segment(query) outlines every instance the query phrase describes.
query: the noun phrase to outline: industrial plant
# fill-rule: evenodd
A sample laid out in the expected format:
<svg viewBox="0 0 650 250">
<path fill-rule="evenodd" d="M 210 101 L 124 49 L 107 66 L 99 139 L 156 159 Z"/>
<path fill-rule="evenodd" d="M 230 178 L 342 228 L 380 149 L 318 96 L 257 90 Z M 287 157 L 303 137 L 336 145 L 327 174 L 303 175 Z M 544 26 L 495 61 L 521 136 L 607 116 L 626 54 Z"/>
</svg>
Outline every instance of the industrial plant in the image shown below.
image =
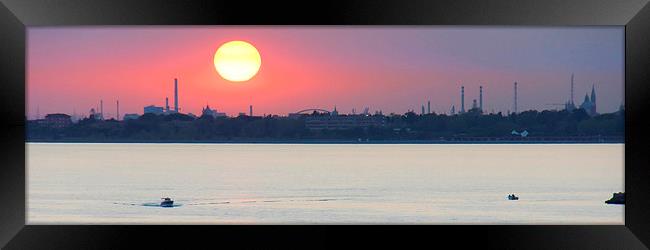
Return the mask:
<svg viewBox="0 0 650 250">
<path fill-rule="evenodd" d="M 174 108 L 170 109 L 168 97 L 165 98 L 165 106 L 163 107 L 153 105 L 145 106 L 144 109 L 144 114 L 150 113 L 153 114 L 160 115 L 158 114 L 166 115 L 179 113 L 180 107 L 179 109 L 178 92 L 178 80 L 176 77 L 174 80 Z"/>
</svg>

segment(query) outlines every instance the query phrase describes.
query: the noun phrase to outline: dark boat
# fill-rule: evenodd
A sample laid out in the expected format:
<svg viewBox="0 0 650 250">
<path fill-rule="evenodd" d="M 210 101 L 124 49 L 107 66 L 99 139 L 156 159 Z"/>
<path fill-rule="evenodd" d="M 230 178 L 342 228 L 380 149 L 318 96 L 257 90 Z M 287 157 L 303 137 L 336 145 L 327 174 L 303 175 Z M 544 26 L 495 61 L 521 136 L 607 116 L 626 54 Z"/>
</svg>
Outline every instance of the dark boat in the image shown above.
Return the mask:
<svg viewBox="0 0 650 250">
<path fill-rule="evenodd" d="M 514 195 L 515 194 L 511 194 L 507 196 L 507 199 L 510 200 L 517 200 L 520 198 Z"/>
<path fill-rule="evenodd" d="M 605 203 L 610 204 L 625 204 L 625 195 L 623 192 L 619 192 L 617 193 L 613 193 L 613 197 L 606 201 L 605 202 Z"/>
<path fill-rule="evenodd" d="M 169 198 L 160 198 L 163 200 L 160 205 L 162 207 L 173 207 L 173 200 L 172 200 Z"/>
</svg>

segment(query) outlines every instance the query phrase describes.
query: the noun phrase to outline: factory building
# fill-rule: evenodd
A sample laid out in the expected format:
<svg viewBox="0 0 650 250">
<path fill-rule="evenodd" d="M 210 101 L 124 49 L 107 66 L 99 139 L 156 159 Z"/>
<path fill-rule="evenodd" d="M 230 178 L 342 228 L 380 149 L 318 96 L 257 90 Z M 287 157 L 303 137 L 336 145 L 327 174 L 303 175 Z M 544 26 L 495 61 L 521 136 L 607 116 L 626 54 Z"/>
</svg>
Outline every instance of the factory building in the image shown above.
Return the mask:
<svg viewBox="0 0 650 250">
<path fill-rule="evenodd" d="M 148 114 L 149 113 L 159 115 L 164 113 L 164 111 L 163 107 L 162 107 L 151 105 L 144 107 L 144 114 Z"/>
<path fill-rule="evenodd" d="M 178 82 L 176 77 L 174 80 L 174 109 L 170 109 L 168 99 L 166 96 L 165 101 L 165 107 L 155 106 L 156 105 L 151 105 L 144 107 L 144 112 L 145 114 L 150 113 L 158 115 L 161 114 L 165 114 L 163 115 L 178 113 L 180 109 L 179 107 L 178 96 Z"/>
<path fill-rule="evenodd" d="M 72 121 L 70 116 L 66 114 L 58 113 L 54 113 L 56 114 L 49 114 L 45 116 L 44 123 L 47 126 L 53 128 L 63 128 L 72 125 Z"/>
</svg>

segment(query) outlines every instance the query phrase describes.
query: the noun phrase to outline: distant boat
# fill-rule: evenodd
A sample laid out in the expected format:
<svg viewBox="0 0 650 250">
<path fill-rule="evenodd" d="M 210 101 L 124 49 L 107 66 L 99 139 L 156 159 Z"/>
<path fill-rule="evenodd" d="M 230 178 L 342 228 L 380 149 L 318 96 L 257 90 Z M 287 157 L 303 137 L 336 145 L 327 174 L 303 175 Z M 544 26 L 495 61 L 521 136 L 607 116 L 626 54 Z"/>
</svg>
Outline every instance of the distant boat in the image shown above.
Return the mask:
<svg viewBox="0 0 650 250">
<path fill-rule="evenodd" d="M 160 204 L 161 207 L 173 207 L 173 200 L 171 200 L 171 199 L 167 197 L 168 198 L 160 198 L 163 200 Z"/>
<path fill-rule="evenodd" d="M 605 202 L 605 203 L 610 204 L 625 204 L 625 195 L 623 192 L 619 192 L 617 193 L 613 193 L 613 197 L 606 201 Z"/>
<path fill-rule="evenodd" d="M 507 199 L 510 200 L 517 200 L 520 198 L 514 195 L 515 194 L 511 194 L 507 196 Z"/>
</svg>

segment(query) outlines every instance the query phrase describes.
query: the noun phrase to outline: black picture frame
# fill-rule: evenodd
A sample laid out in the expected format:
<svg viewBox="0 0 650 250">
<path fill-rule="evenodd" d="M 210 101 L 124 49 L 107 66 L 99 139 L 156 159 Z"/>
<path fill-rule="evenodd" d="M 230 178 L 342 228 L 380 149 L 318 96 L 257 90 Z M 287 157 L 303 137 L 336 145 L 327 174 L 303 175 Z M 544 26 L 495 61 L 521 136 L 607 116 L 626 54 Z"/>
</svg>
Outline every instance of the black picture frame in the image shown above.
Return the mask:
<svg viewBox="0 0 650 250">
<path fill-rule="evenodd" d="M 232 243 L 248 248 L 252 246 L 266 247 L 269 241 L 281 241 L 285 247 L 353 246 L 343 241 L 351 240 L 358 246 L 393 244 L 402 247 L 415 243 L 436 246 L 451 243 L 453 247 L 471 246 L 503 248 L 586 249 L 646 249 L 650 244 L 650 205 L 648 137 L 650 125 L 643 117 L 650 97 L 650 7 L 647 0 L 612 1 L 606 0 L 509 0 L 401 1 L 397 0 L 371 1 L 310 1 L 294 2 L 262 1 L 258 3 L 245 1 L 131 0 L 105 0 L 97 1 L 69 0 L 0 0 L 0 97 L 3 147 L 0 168 L 0 246 L 7 249 L 20 249 L 129 248 L 139 244 L 152 248 L 186 247 L 188 243 L 217 247 Z M 63 25 L 523 25 L 546 26 L 625 25 L 625 190 L 626 194 L 625 225 L 531 225 L 333 226 L 141 226 L 25 225 L 25 93 L 26 26 L 59 26 Z"/>
</svg>

